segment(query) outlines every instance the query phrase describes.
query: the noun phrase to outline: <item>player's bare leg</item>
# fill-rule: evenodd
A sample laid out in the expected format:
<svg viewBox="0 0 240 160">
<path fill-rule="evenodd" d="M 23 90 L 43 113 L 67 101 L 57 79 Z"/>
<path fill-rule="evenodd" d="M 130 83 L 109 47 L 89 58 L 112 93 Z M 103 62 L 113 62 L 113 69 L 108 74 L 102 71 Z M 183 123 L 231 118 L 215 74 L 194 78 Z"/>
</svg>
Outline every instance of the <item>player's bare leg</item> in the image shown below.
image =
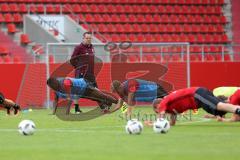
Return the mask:
<svg viewBox="0 0 240 160">
<path fill-rule="evenodd" d="M 217 105 L 217 109 L 221 111 L 223 111 L 233 113 L 240 115 L 240 106 L 234 105 L 227 103 L 219 102 Z"/>
<path fill-rule="evenodd" d="M 84 94 L 84 96 L 85 96 L 90 99 L 96 101 L 104 103 L 110 106 L 112 105 L 112 103 L 116 104 L 118 103 L 118 99 L 117 99 L 114 97 L 108 94 L 106 94 L 99 90 L 95 88 L 89 87 L 91 88 L 87 88 Z"/>
</svg>

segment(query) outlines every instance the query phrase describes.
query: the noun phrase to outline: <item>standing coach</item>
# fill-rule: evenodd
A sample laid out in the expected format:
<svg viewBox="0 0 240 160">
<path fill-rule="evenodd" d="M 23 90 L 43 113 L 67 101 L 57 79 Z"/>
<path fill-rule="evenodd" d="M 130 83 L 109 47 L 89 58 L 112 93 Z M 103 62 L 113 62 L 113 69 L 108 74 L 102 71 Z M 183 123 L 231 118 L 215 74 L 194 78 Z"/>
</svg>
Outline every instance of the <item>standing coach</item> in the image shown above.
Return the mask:
<svg viewBox="0 0 240 160">
<path fill-rule="evenodd" d="M 75 47 L 74 51 L 71 57 L 70 63 L 74 66 L 75 70 L 75 78 L 84 78 L 89 82 L 91 86 L 98 88 L 96 80 L 94 73 L 94 61 L 95 57 L 94 52 L 94 48 L 92 44 L 91 45 L 92 37 L 92 36 L 90 32 L 85 32 L 83 35 L 83 40 L 79 45 Z M 75 108 L 75 112 L 77 113 L 81 112 L 80 107 L 79 109 L 78 99 L 76 99 L 75 101 L 74 99 Z"/>
</svg>

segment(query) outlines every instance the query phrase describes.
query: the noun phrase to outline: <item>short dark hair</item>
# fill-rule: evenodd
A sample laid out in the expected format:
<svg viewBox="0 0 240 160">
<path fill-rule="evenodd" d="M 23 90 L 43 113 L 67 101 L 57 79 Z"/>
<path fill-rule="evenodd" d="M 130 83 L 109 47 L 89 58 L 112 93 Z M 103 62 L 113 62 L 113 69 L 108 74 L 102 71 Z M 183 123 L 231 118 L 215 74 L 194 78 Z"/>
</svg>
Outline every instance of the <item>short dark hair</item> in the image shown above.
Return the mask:
<svg viewBox="0 0 240 160">
<path fill-rule="evenodd" d="M 121 85 L 121 82 L 117 80 L 114 80 L 112 83 L 111 87 L 112 91 L 114 91 L 118 90 Z"/>
<path fill-rule="evenodd" d="M 157 108 L 157 107 L 162 100 L 162 98 L 158 98 L 154 100 L 153 101 L 152 106 L 154 111 L 156 112 Z"/>
<path fill-rule="evenodd" d="M 90 34 L 91 36 L 91 32 L 84 32 L 83 35 L 84 38 L 86 34 Z"/>
<path fill-rule="evenodd" d="M 223 95 L 220 95 L 216 97 L 222 101 L 222 102 L 226 102 L 228 99 L 229 98 Z"/>
</svg>

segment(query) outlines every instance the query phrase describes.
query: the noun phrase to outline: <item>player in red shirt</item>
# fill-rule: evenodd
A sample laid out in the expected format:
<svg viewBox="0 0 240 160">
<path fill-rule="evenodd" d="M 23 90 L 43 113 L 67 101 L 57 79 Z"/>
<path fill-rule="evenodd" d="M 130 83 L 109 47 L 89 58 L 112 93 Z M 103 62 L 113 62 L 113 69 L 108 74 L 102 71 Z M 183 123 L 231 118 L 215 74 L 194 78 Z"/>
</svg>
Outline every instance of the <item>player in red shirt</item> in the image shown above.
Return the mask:
<svg viewBox="0 0 240 160">
<path fill-rule="evenodd" d="M 190 109 L 192 110 L 200 108 L 202 108 L 207 112 L 213 115 L 222 117 L 224 115 L 228 112 L 233 113 L 240 115 L 240 106 L 235 105 L 231 104 L 225 102 L 219 98 L 215 97 L 212 92 L 205 88 L 199 87 L 193 87 L 191 88 L 181 89 L 173 92 L 167 96 L 163 98 L 159 98 L 154 101 L 153 106 L 155 112 L 158 113 L 160 119 L 164 117 L 166 113 L 170 114 L 170 125 L 174 125 L 176 121 L 176 115 Z"/>
<path fill-rule="evenodd" d="M 228 102 L 234 105 L 240 105 L 240 89 L 236 90 L 228 99 L 227 102 Z M 219 117 L 217 117 L 219 121 L 228 121 L 233 122 L 240 121 L 240 117 L 239 114 L 233 113 L 233 114 L 230 119 L 223 118 Z"/>
</svg>

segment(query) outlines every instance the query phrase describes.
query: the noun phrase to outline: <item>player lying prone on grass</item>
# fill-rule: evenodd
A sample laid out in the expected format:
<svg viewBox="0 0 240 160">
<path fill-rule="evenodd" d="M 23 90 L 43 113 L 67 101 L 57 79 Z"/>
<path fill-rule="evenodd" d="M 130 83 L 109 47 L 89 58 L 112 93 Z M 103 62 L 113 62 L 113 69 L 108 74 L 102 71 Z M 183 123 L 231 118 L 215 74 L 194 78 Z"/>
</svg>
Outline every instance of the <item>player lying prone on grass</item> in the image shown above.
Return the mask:
<svg viewBox="0 0 240 160">
<path fill-rule="evenodd" d="M 175 91 L 170 94 L 162 99 L 163 98 L 156 99 L 153 104 L 153 108 L 156 113 L 157 113 L 159 118 L 164 118 L 166 114 L 170 114 L 170 124 L 174 126 L 176 122 L 176 118 L 177 114 L 185 112 L 187 110 L 194 110 L 200 108 L 202 108 L 207 112 L 213 115 L 222 117 L 224 115 L 228 112 L 233 113 L 240 115 L 240 106 L 236 105 L 233 105 L 225 102 L 219 98 L 215 97 L 212 92 L 205 88 L 199 87 L 191 87 L 193 88 L 188 88 Z M 150 121 L 147 125 L 151 125 Z"/>
<path fill-rule="evenodd" d="M 213 90 L 213 94 L 218 97 L 222 97 L 225 101 L 225 102 L 230 103 L 234 105 L 240 105 L 240 88 L 238 87 L 218 87 Z M 233 122 L 240 121 L 240 116 L 237 114 L 233 113 L 231 117 L 231 118 L 228 119 L 228 118 L 211 115 L 208 115 L 208 114 L 203 117 L 207 118 L 217 118 L 219 122 L 220 121 L 226 121 Z"/>
<path fill-rule="evenodd" d="M 59 77 L 57 78 L 49 78 L 47 82 L 48 85 L 54 90 L 63 94 L 67 94 L 67 95 L 70 100 L 72 94 L 73 95 L 78 96 L 84 98 L 85 98 L 102 103 L 103 105 L 100 106 L 105 106 L 106 108 L 102 108 L 100 109 L 105 109 L 109 107 L 113 104 L 112 103 L 116 104 L 118 103 L 118 99 L 115 97 L 114 97 L 109 93 L 101 91 L 93 86 L 88 84 L 88 81 L 83 78 L 77 78 L 79 79 L 67 77 Z"/>
<path fill-rule="evenodd" d="M 0 106 L 2 106 L 7 109 L 7 114 L 10 115 L 11 113 L 12 108 L 13 110 L 14 115 L 18 114 L 20 110 L 20 106 L 16 104 L 16 103 L 9 99 L 5 98 L 3 94 L 0 92 Z"/>
<path fill-rule="evenodd" d="M 154 82 L 144 80 L 140 79 L 131 79 L 127 80 L 122 83 L 120 81 L 116 80 L 113 81 L 111 85 L 111 91 L 117 93 L 121 98 L 121 103 L 126 102 L 129 106 L 127 109 L 127 116 L 131 116 L 132 110 L 134 105 L 138 102 L 152 103 L 154 99 L 159 98 L 161 98 L 167 95 L 168 94 L 165 90 L 161 85 Z"/>
</svg>

